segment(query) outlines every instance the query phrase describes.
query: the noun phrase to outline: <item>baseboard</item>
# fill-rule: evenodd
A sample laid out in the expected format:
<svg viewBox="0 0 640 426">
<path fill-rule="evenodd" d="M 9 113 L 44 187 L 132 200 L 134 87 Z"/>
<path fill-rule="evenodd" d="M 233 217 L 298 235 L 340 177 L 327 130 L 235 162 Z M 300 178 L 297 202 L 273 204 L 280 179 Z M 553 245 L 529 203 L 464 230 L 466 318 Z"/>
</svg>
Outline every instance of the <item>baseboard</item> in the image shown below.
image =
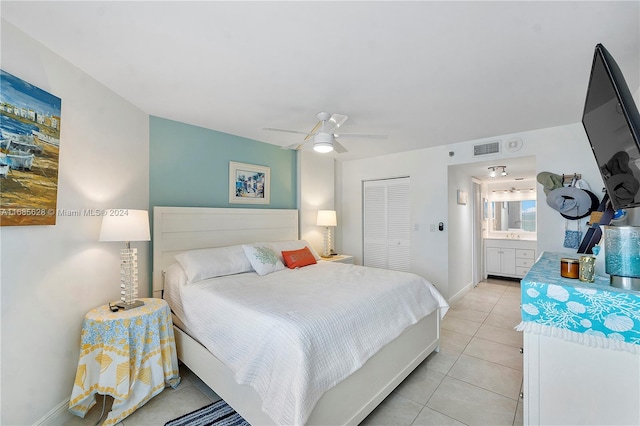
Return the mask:
<svg viewBox="0 0 640 426">
<path fill-rule="evenodd" d="M 33 426 L 58 426 L 67 422 L 73 415 L 68 411 L 69 403 L 69 398 L 59 404 L 44 416 L 35 422 Z"/>
<path fill-rule="evenodd" d="M 465 286 L 458 292 L 456 294 L 449 298 L 448 302 L 450 305 L 454 303 L 459 300 L 472 290 L 473 286 L 473 282 L 472 284 L 471 282 Z"/>
</svg>

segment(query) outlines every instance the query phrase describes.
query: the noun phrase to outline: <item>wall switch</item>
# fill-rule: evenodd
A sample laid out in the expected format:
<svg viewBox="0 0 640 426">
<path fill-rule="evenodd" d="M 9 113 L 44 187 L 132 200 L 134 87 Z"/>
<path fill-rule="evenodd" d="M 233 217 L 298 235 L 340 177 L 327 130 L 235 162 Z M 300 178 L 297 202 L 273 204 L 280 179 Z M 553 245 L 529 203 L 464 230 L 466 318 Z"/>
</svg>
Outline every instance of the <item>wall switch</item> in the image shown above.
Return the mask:
<svg viewBox="0 0 640 426">
<path fill-rule="evenodd" d="M 435 232 L 436 226 L 435 224 L 430 224 L 430 232 Z"/>
</svg>

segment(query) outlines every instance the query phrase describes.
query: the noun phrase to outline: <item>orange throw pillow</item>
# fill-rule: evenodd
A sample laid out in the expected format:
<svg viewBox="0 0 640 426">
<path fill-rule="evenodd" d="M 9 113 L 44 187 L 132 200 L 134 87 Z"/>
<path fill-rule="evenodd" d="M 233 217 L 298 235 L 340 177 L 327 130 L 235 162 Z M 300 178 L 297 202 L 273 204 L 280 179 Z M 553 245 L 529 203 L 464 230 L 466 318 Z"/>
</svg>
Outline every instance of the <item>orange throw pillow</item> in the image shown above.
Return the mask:
<svg viewBox="0 0 640 426">
<path fill-rule="evenodd" d="M 286 251 L 282 251 L 283 259 L 284 257 L 285 264 L 288 268 L 293 269 L 310 265 L 317 263 L 315 258 L 309 249 L 305 246 L 304 248 L 298 250 Z"/>
</svg>

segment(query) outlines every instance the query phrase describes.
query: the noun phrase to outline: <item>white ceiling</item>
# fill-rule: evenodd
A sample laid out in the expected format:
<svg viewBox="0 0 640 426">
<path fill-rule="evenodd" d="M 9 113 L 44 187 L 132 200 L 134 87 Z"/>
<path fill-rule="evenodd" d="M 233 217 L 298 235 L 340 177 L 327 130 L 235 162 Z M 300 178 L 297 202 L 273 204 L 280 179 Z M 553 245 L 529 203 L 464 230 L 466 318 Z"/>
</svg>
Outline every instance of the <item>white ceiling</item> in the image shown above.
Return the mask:
<svg viewBox="0 0 640 426">
<path fill-rule="evenodd" d="M 282 146 L 302 140 L 301 136 L 263 131 L 264 126 L 307 131 L 316 124 L 316 112 L 325 111 L 349 115 L 342 132 L 388 134 L 388 140 L 340 139 L 349 152 L 335 157 L 342 161 L 580 122 L 594 47 L 599 42 L 605 45 L 618 62 L 633 93 L 640 87 L 640 3 L 636 1 L 616 2 L 485 2 L 481 1 L 341 2 L 177 2 L 97 2 L 20 2 L 0 1 L 1 16 L 149 114 Z"/>
</svg>

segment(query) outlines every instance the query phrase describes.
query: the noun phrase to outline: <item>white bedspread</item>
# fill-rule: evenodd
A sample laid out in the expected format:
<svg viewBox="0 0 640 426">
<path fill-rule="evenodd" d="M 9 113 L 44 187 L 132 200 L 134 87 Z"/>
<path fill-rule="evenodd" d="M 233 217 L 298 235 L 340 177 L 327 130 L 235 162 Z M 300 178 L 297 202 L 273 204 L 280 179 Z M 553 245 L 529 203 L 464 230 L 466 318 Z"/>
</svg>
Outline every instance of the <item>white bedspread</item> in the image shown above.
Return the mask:
<svg viewBox="0 0 640 426">
<path fill-rule="evenodd" d="M 401 334 L 407 328 L 440 307 L 442 317 L 449 305 L 433 285 L 424 279 L 413 274 L 328 262 L 320 263 L 292 271 L 288 269 L 260 277 L 255 272 L 211 279 L 182 286 L 179 291 L 184 315 L 182 319 L 193 335 L 209 350 L 232 370 L 238 383 L 250 385 L 263 399 L 263 410 L 278 424 L 303 425 L 322 394 L 358 369 L 378 350 Z"/>
</svg>

